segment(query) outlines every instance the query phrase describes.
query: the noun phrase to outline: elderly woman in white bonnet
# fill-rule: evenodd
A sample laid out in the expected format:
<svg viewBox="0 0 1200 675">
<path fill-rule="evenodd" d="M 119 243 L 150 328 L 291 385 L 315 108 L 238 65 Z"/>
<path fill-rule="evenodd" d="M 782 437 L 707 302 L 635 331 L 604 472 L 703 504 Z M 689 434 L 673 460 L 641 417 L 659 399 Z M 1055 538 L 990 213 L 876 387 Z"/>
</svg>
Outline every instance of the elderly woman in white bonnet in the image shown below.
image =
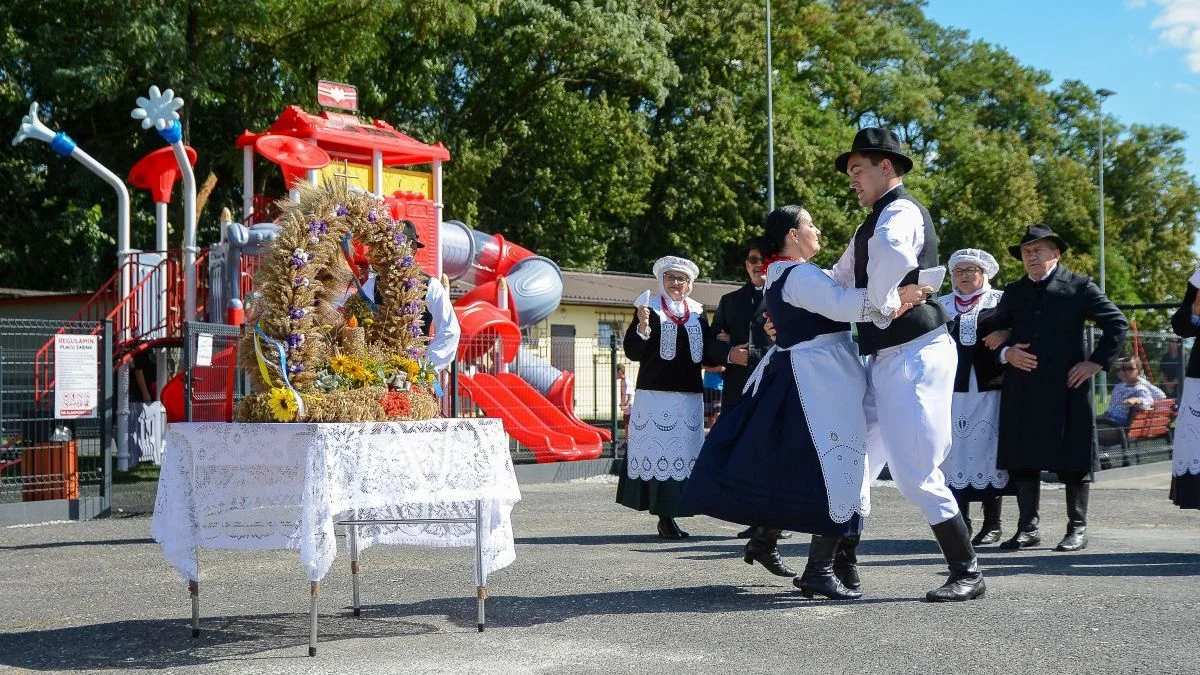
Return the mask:
<svg viewBox="0 0 1200 675">
<path fill-rule="evenodd" d="M 659 516 L 657 530 L 660 537 L 675 540 L 689 535 L 676 524 L 675 518 L 693 515 L 679 511 L 680 497 L 704 440 L 703 392 L 701 365 L 713 365 L 706 356 L 712 339 L 702 305 L 689 298 L 699 268 L 690 260 L 667 255 L 654 263 L 653 272 L 658 282 L 658 293 L 645 292 L 634 301 L 636 310 L 624 338 L 625 355 L 631 360 L 639 362 L 634 398 L 628 428 L 628 445 L 625 466 L 619 478 L 616 501 L 625 506 Z"/>
<path fill-rule="evenodd" d="M 970 528 L 969 502 L 981 501 L 983 505 L 983 521 L 972 542 L 975 546 L 999 542 L 1001 536 L 1001 495 L 1015 494 L 1006 471 L 996 469 L 1000 397 L 1003 369 L 996 352 L 985 347 L 978 329 L 981 313 L 985 316 L 1000 300 L 1002 291 L 991 288 L 990 280 L 999 271 L 999 265 L 992 255 L 980 249 L 967 248 L 956 251 L 948 258 L 954 291 L 939 298 L 952 318 L 949 328 L 958 348 L 958 363 L 952 404 L 953 438 L 952 449 L 941 467 L 949 487 L 955 496 L 965 520 Z"/>
</svg>

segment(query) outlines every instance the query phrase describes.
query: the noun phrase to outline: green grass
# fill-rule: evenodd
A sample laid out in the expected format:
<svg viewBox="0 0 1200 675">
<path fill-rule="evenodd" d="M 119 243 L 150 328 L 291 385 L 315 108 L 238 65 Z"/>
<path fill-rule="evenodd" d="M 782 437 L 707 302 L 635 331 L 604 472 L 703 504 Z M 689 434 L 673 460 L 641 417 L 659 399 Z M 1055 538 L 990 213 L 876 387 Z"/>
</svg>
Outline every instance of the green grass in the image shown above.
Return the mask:
<svg viewBox="0 0 1200 675">
<path fill-rule="evenodd" d="M 148 481 L 156 482 L 159 477 L 159 467 L 148 463 L 142 463 L 128 471 L 124 472 L 113 471 L 112 482 L 115 484 L 124 484 Z"/>
</svg>

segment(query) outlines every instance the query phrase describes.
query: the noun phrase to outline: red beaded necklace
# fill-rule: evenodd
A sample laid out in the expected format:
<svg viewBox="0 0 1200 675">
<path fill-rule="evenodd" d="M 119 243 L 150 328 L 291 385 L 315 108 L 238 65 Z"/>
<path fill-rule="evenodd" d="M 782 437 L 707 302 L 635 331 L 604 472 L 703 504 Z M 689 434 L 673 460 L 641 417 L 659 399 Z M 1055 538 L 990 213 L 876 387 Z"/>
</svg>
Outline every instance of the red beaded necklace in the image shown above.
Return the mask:
<svg viewBox="0 0 1200 675">
<path fill-rule="evenodd" d="M 685 299 L 683 303 L 684 305 L 685 311 L 682 317 L 675 315 L 669 308 L 665 298 L 660 297 L 660 303 L 663 311 L 672 322 L 680 326 L 684 325 L 690 318 L 690 308 Z"/>
<path fill-rule="evenodd" d="M 983 291 L 973 297 L 964 301 L 956 293 L 954 296 L 955 307 L 958 314 L 963 314 L 971 311 L 983 296 Z"/>
</svg>

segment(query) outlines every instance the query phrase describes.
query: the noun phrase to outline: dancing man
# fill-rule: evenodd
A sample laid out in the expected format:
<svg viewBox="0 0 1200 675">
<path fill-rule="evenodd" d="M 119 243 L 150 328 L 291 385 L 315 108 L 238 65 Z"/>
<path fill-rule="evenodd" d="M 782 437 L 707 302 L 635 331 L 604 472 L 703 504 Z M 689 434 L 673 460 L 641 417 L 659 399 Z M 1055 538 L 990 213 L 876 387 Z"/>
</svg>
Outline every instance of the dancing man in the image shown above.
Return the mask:
<svg viewBox="0 0 1200 675">
<path fill-rule="evenodd" d="M 957 360 L 956 348 L 945 327 L 949 316 L 939 302 L 922 302 L 883 329 L 870 322 L 857 323 L 860 353 L 868 357 L 869 386 L 864 403 L 868 426 L 869 477 L 878 475 L 885 461 L 902 496 L 922 510 L 949 565 L 950 576 L 944 585 L 925 594 L 928 601 L 961 601 L 984 596 L 985 585 L 965 522 L 940 468 L 952 445 L 951 408 Z M 836 158 L 836 170 L 847 174 L 862 206 L 873 209 L 832 271 L 833 278 L 845 287 L 867 288 L 866 299 L 887 317 L 902 306 L 898 287 L 917 282 L 919 270 L 937 266 L 937 238 L 928 210 L 904 190 L 903 177 L 913 167 L 913 161 L 902 153 L 897 136 L 884 128 L 863 128 L 856 134 L 850 151 Z M 840 545 L 836 570 L 844 574 L 843 583 L 852 588 L 859 584 L 855 565 L 857 538 L 846 537 Z"/>
</svg>

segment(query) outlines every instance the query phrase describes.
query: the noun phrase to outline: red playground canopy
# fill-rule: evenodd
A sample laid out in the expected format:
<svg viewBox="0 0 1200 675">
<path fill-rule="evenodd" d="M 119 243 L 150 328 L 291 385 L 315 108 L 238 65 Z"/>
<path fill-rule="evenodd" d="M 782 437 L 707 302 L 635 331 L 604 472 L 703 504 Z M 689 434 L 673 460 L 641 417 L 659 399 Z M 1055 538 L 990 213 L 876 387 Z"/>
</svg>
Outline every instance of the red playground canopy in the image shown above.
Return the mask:
<svg viewBox="0 0 1200 675">
<path fill-rule="evenodd" d="M 294 105 L 287 107 L 266 133 L 313 140 L 333 157 L 359 163 L 370 164 L 374 150 L 382 151 L 383 166 L 426 164 L 438 160 L 447 161 L 450 157 L 449 151 L 440 144 L 430 146 L 396 130 L 385 121 L 377 120 L 366 123 L 351 115 L 327 112 L 315 116 Z M 246 132 L 238 140 L 238 148 L 255 141 L 258 135 Z"/>
</svg>

